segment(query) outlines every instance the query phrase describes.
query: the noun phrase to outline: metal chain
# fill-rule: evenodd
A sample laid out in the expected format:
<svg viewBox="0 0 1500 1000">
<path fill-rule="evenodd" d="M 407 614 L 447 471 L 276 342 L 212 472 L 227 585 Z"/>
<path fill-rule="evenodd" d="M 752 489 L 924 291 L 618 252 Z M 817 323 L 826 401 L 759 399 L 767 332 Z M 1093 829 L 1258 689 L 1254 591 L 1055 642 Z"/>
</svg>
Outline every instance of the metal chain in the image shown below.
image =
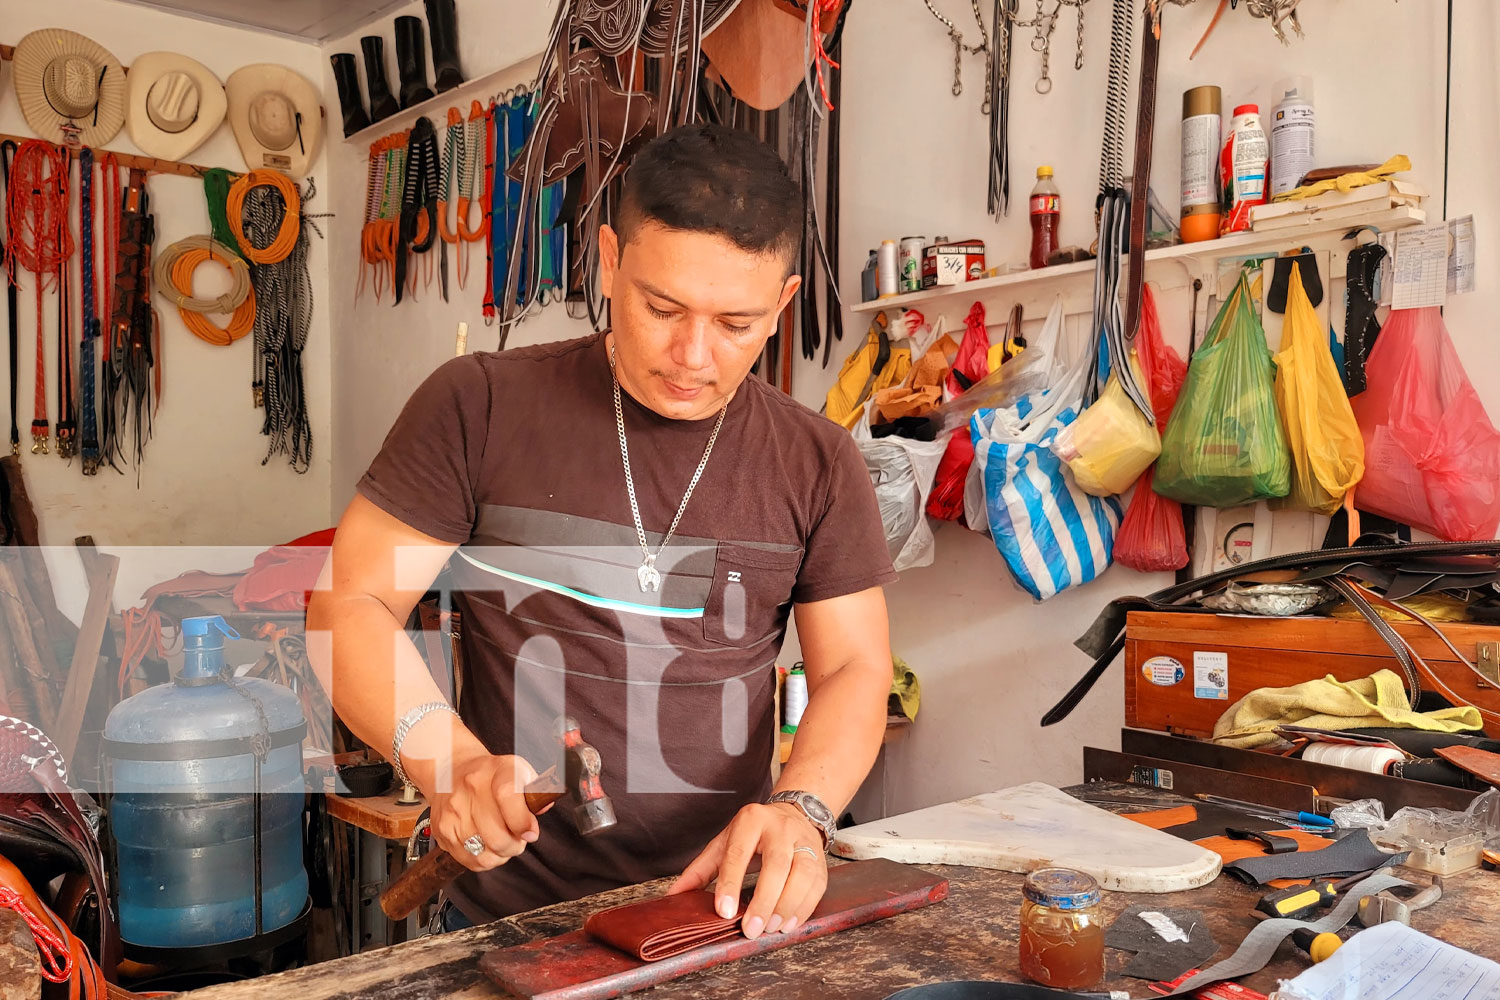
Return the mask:
<svg viewBox="0 0 1500 1000">
<path fill-rule="evenodd" d="M 923 0 L 924 7 L 947 29 L 950 38 L 954 44 L 954 75 L 952 93 L 955 97 L 961 95 L 963 89 L 961 75 L 963 53 L 984 54 L 986 58 L 986 71 L 985 94 L 982 104 L 982 113 L 988 115 L 990 111 L 990 85 L 994 69 L 994 54 L 978 0 L 969 0 L 978 28 L 980 40 L 978 45 L 970 45 L 964 41 L 964 37 L 952 20 L 945 16 L 933 5 L 932 0 Z"/>
<path fill-rule="evenodd" d="M 1032 28 L 1033 36 L 1030 44 L 1032 51 L 1041 54 L 1042 70 L 1035 89 L 1043 95 L 1053 89 L 1050 74 L 1050 57 L 1051 39 L 1063 7 L 1073 7 L 1076 13 L 1075 70 L 1081 70 L 1084 63 L 1084 8 L 1090 0 L 1055 0 L 1050 12 L 1046 9 L 1045 0 L 1036 0 L 1036 12 L 1030 19 L 1024 20 L 1009 12 L 1005 12 L 1006 25 L 995 25 L 996 38 L 1000 37 L 1003 31 L 1008 43 L 1011 32 L 1019 28 Z"/>
<path fill-rule="evenodd" d="M 669 528 L 655 554 L 651 552 L 644 530 L 638 504 L 629 457 L 627 440 L 623 417 L 620 383 L 615 372 L 615 349 L 611 346 L 610 359 L 615 417 L 630 506 L 639 543 L 645 559 L 642 569 L 653 568 L 655 560 L 673 537 L 691 496 L 706 466 L 727 413 L 728 403 L 720 409 L 703 455 L 689 483 Z M 644 574 L 641 588 L 646 589 Z"/>
</svg>

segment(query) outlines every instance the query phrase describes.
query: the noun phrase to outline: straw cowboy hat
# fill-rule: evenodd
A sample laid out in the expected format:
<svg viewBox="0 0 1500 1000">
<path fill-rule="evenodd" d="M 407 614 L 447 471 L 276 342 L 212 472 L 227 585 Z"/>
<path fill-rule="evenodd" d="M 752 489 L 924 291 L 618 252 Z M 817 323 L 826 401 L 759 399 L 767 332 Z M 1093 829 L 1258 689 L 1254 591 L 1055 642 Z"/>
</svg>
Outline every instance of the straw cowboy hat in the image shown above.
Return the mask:
<svg viewBox="0 0 1500 1000">
<path fill-rule="evenodd" d="M 110 52 L 91 39 L 69 30 L 52 28 L 35 31 L 25 36 L 15 47 L 13 61 L 14 87 L 27 123 L 40 138 L 71 146 L 101 146 L 115 136 L 124 124 L 126 82 L 123 67 Z"/>
<path fill-rule="evenodd" d="M 223 86 L 213 72 L 200 63 L 186 56 L 169 52 L 150 52 L 133 59 L 128 76 L 126 120 L 131 141 L 146 154 L 163 159 L 180 160 L 200 145 L 223 123 L 227 108 L 227 100 Z"/>
<path fill-rule="evenodd" d="M 317 154 L 324 133 L 319 91 L 306 78 L 284 66 L 262 63 L 243 67 L 231 74 L 225 84 L 228 102 L 228 118 L 249 170 L 273 168 L 300 180 Z"/>
</svg>

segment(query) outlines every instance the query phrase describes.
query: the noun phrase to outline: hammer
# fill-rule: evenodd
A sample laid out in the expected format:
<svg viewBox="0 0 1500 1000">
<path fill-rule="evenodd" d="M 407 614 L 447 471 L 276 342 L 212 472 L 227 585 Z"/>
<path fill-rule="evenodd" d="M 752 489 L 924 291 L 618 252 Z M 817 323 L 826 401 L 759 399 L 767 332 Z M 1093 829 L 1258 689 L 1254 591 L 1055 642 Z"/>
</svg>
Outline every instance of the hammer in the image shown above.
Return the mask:
<svg viewBox="0 0 1500 1000">
<path fill-rule="evenodd" d="M 560 717 L 556 723 L 557 735 L 565 756 L 565 780 L 558 780 L 555 766 L 527 785 L 523 791 L 528 809 L 536 815 L 563 796 L 571 796 L 574 802 L 573 819 L 584 836 L 594 835 L 615 825 L 616 819 L 612 804 L 600 783 L 602 761 L 597 749 L 583 740 L 578 723 L 570 717 Z M 402 920 L 451 881 L 469 870 L 447 850 L 435 848 L 414 862 L 392 880 L 381 893 L 380 906 L 389 919 Z"/>
</svg>

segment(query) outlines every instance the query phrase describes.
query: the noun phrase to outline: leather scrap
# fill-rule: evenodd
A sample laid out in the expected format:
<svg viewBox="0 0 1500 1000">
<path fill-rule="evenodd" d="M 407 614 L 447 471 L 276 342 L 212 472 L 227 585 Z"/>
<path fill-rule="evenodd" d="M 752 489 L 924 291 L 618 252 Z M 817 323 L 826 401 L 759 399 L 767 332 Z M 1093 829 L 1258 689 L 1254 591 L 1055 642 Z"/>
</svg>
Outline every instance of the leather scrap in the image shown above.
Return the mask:
<svg viewBox="0 0 1500 1000">
<path fill-rule="evenodd" d="M 1324 849 L 1271 856 L 1249 857 L 1223 865 L 1223 871 L 1251 885 L 1263 885 L 1275 879 L 1288 878 L 1292 879 L 1350 875 L 1363 871 L 1375 870 L 1404 862 L 1409 852 L 1390 854 L 1380 851 L 1370 840 L 1367 830 L 1356 830 Z"/>
<path fill-rule="evenodd" d="M 1137 904 L 1129 907 L 1117 917 L 1106 933 L 1105 944 L 1115 949 L 1132 952 L 1134 956 L 1121 972 L 1125 976 L 1153 981 L 1168 981 L 1212 958 L 1219 948 L 1201 912 L 1193 909 L 1161 907 L 1150 904 Z"/>
</svg>

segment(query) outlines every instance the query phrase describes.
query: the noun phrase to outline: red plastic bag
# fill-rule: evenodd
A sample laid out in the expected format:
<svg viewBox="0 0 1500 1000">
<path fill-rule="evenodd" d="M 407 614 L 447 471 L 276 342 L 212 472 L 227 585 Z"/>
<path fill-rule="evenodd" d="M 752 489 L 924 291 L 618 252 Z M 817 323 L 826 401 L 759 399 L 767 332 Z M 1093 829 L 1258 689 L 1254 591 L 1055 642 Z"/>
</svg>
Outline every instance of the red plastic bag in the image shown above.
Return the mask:
<svg viewBox="0 0 1500 1000">
<path fill-rule="evenodd" d="M 975 451 L 969 428 L 966 424 L 953 432 L 938 468 L 926 510 L 929 515 L 940 520 L 956 521 L 963 515 L 965 487 L 968 471 L 974 459 Z M 956 397 L 989 373 L 988 360 L 989 343 L 983 306 L 976 301 L 966 318 L 964 335 L 946 383 L 948 398 Z"/>
<path fill-rule="evenodd" d="M 1500 524 L 1500 436 L 1465 373 L 1436 307 L 1393 311 L 1379 335 L 1366 363 L 1368 389 L 1351 400 L 1366 448 L 1366 473 L 1354 492 L 1358 508 L 1406 523 L 1451 541 L 1493 539 Z"/>
<path fill-rule="evenodd" d="M 1189 560 L 1181 507 L 1178 502 L 1159 495 L 1152 489 L 1154 466 L 1140 476 L 1115 542 L 1114 558 L 1123 564 L 1143 572 L 1174 570 L 1186 566 Z M 1188 363 L 1163 342 L 1153 294 L 1149 285 L 1143 289 L 1141 328 L 1136 347 L 1141 367 L 1146 376 L 1158 432 L 1163 432 L 1187 373 Z"/>
</svg>

